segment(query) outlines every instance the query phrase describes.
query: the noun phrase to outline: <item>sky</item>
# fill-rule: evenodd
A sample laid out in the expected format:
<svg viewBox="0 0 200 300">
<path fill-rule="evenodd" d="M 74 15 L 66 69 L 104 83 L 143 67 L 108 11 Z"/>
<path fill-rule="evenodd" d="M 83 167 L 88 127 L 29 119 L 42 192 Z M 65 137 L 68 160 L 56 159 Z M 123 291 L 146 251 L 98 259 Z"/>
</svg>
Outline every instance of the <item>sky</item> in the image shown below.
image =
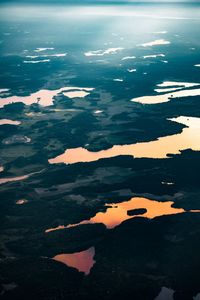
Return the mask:
<svg viewBox="0 0 200 300">
<path fill-rule="evenodd" d="M 161 2 L 159 3 L 166 2 L 172 2 L 177 3 L 177 2 L 200 3 L 200 0 L 0 0 L 0 2 L 13 2 L 32 3 L 55 3 L 53 4 L 58 3 L 77 3 L 94 2 L 94 3 L 101 2 L 131 2 L 135 3 L 148 2 Z"/>
<path fill-rule="evenodd" d="M 142 3 L 146 2 L 149 3 L 153 2 L 162 3 L 182 3 L 180 2 L 189 3 L 196 3 L 200 4 L 200 0 L 0 0 L 0 4 L 4 5 L 5 4 L 38 4 L 54 4 L 52 5 L 59 4 L 87 4 L 114 3 Z"/>
</svg>

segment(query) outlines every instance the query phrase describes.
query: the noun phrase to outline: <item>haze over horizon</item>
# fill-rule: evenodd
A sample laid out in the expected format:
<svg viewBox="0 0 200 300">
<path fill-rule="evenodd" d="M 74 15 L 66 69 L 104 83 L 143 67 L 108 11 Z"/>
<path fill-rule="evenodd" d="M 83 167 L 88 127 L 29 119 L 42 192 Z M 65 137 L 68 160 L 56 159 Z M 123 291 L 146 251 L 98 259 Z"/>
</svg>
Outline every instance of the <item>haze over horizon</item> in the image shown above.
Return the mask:
<svg viewBox="0 0 200 300">
<path fill-rule="evenodd" d="M 151 2 L 160 3 L 200 3 L 200 0 L 57 0 L 59 1 L 51 0 L 2 0 L 1 3 L 14 3 L 12 2 L 19 3 L 50 3 L 48 4 L 55 3 L 67 3 L 91 3 L 107 3 L 105 2 L 112 3 L 153 3 Z"/>
</svg>

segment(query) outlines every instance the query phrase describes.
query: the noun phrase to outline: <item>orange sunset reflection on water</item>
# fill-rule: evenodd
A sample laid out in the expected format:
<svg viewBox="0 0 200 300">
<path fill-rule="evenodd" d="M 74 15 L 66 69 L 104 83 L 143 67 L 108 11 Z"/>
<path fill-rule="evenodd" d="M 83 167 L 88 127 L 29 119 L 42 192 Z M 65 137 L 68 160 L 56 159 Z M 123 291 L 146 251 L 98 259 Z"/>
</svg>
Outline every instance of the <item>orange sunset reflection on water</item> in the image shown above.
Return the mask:
<svg viewBox="0 0 200 300">
<path fill-rule="evenodd" d="M 6 105 L 13 103 L 21 102 L 25 104 L 26 105 L 30 105 L 34 103 L 38 103 L 43 106 L 50 106 L 54 104 L 54 97 L 58 96 L 59 94 L 63 94 L 63 95 L 68 97 L 69 98 L 74 98 L 78 97 L 83 98 L 90 94 L 90 92 L 94 90 L 94 88 L 80 87 L 64 87 L 59 89 L 53 90 L 48 90 L 46 89 L 40 90 L 27 96 L 17 96 L 1 97 L 1 94 L 0 97 L 0 108 L 2 108 Z"/>
<path fill-rule="evenodd" d="M 126 145 L 114 145 L 113 147 L 106 150 L 102 150 L 97 152 L 93 152 L 81 147 L 67 150 L 62 154 L 56 157 L 49 160 L 49 163 L 53 164 L 58 163 L 72 164 L 82 162 L 91 162 L 107 158 L 116 157 L 122 155 L 128 156 L 126 155 L 132 156 L 136 158 L 167 158 L 167 154 L 180 154 L 180 150 L 191 149 L 196 151 L 200 150 L 200 118 L 190 117 L 186 117 L 183 116 L 175 118 L 169 119 L 170 121 L 179 123 L 184 125 L 188 127 L 183 129 L 181 133 L 163 137 L 161 137 L 156 140 L 148 142 L 144 142 Z"/>
<path fill-rule="evenodd" d="M 87 275 L 89 274 L 91 269 L 95 263 L 95 260 L 93 260 L 95 253 L 95 249 L 96 248 L 92 247 L 88 249 L 87 250 L 70 254 L 59 254 L 53 257 L 54 260 L 61 262 L 65 264 L 70 267 L 72 267 L 76 269 L 80 272 L 84 272 L 86 276 Z"/>
<path fill-rule="evenodd" d="M 66 227 L 68 228 L 84 224 L 99 223 L 103 223 L 108 229 L 112 229 L 120 224 L 124 221 L 136 217 L 142 217 L 152 219 L 159 216 L 183 213 L 185 209 L 179 208 L 174 208 L 171 206 L 175 203 L 171 201 L 163 202 L 156 201 L 145 198 L 136 197 L 131 199 L 128 201 L 119 203 L 107 204 L 106 205 L 107 208 L 105 212 L 98 212 L 95 216 L 88 220 L 86 220 L 76 224 L 71 224 Z M 134 215 L 132 216 L 128 215 L 128 210 L 140 209 L 142 208 L 146 209 L 146 213 Z"/>
<path fill-rule="evenodd" d="M 86 224 L 103 223 L 109 230 L 121 224 L 122 222 L 132 218 L 138 217 L 142 217 L 152 219 L 156 217 L 160 217 L 160 216 L 177 214 L 186 212 L 183 208 L 176 208 L 171 206 L 175 203 L 172 201 L 160 202 L 158 201 L 140 197 L 134 197 L 127 201 L 119 203 L 105 204 L 106 210 L 105 212 L 99 212 L 93 217 L 88 220 L 84 220 L 78 223 L 72 224 L 66 225 L 68 226 L 60 225 L 57 227 L 47 229 L 45 232 L 48 233 L 52 231 L 60 230 Z M 143 209 L 147 210 L 143 213 L 141 213 L 134 215 L 130 215 L 129 212 L 130 210 Z M 200 210 L 191 210 L 190 213 L 200 212 Z"/>
</svg>

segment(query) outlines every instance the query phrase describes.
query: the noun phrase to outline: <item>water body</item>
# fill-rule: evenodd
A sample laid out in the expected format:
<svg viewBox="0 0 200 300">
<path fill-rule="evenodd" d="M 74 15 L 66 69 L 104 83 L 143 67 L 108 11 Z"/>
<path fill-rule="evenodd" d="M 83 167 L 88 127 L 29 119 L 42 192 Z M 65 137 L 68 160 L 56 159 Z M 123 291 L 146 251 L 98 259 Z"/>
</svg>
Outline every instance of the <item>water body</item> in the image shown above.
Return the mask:
<svg viewBox="0 0 200 300">
<path fill-rule="evenodd" d="M 49 59 L 46 59 L 42 60 L 34 60 L 36 61 L 27 60 L 29 61 L 25 60 L 24 59 L 23 63 L 31 64 L 35 64 L 42 63 L 50 62 L 50 60 Z"/>
<path fill-rule="evenodd" d="M 30 177 L 31 175 L 32 174 L 29 174 L 21 176 L 13 177 L 0 178 L 0 184 L 4 184 L 10 182 L 19 181 L 24 180 Z"/>
<path fill-rule="evenodd" d="M 127 60 L 137 59 L 136 58 L 135 56 L 127 56 L 125 57 L 124 57 L 121 59 L 122 61 Z"/>
<path fill-rule="evenodd" d="M 198 83 L 192 83 L 172 82 L 164 82 L 161 84 L 156 85 L 159 87 L 163 87 L 163 89 L 155 89 L 155 90 L 159 95 L 148 96 L 144 96 L 136 98 L 133 98 L 131 101 L 143 104 L 153 104 L 164 103 L 172 100 L 175 98 L 182 98 L 192 96 L 199 96 L 200 94 L 200 88 L 190 89 L 184 89 L 186 88 L 200 86 L 200 84 Z M 176 87 L 172 88 L 168 89 L 170 88 L 165 89 L 165 87 L 169 87 L 171 86 L 177 86 L 177 89 Z M 168 91 L 174 91 L 171 93 L 161 94 L 160 93 L 170 92 Z"/>
<path fill-rule="evenodd" d="M 0 125 L 19 125 L 22 123 L 19 121 L 15 121 L 8 119 L 0 119 Z"/>
<path fill-rule="evenodd" d="M 175 204 L 171 201 L 165 202 L 160 202 L 152 200 L 145 198 L 133 198 L 128 201 L 120 203 L 106 204 L 105 206 L 107 207 L 106 212 L 99 212 L 93 217 L 89 220 L 83 221 L 77 224 L 71 224 L 66 227 L 68 228 L 78 226 L 84 224 L 103 223 L 109 230 L 119 225 L 124 221 L 135 217 L 128 215 L 128 211 L 131 210 L 145 208 L 147 212 L 142 214 L 136 214 L 135 218 L 139 216 L 142 217 L 152 219 L 159 216 L 175 214 L 182 213 L 185 211 L 180 208 L 173 208 L 172 205 Z"/>
<path fill-rule="evenodd" d="M 110 54 L 115 54 L 120 51 L 124 49 L 121 47 L 117 47 L 119 48 L 109 48 L 105 50 L 99 50 L 89 51 L 85 53 L 85 56 L 102 56 Z"/>
<path fill-rule="evenodd" d="M 95 249 L 96 248 L 92 247 L 88 249 L 87 250 L 70 254 L 59 254 L 53 257 L 53 259 L 67 265 L 67 266 L 72 267 L 76 269 L 80 272 L 84 272 L 86 274 L 84 275 L 89 275 L 90 271 L 94 265 L 95 263 L 94 257 L 95 253 Z"/>
<path fill-rule="evenodd" d="M 161 292 L 159 294 L 154 300 L 172 300 L 174 299 L 173 294 L 174 296 L 174 290 L 164 287 L 162 287 Z"/>
<path fill-rule="evenodd" d="M 146 47 L 156 46 L 161 45 L 166 45 L 170 44 L 170 41 L 168 41 L 163 39 L 159 39 L 157 40 L 156 40 L 149 42 L 141 44 L 141 46 Z"/>
<path fill-rule="evenodd" d="M 3 184 L 10 182 L 20 181 L 25 180 L 34 175 L 42 172 L 43 170 L 42 171 L 30 173 L 25 175 L 13 177 L 10 177 L 0 178 L 0 185 Z"/>
<path fill-rule="evenodd" d="M 33 51 L 36 52 L 42 52 L 48 50 L 54 50 L 54 48 L 52 47 L 48 47 L 46 48 L 37 48 Z"/>
<path fill-rule="evenodd" d="M 147 55 L 143 56 L 144 59 L 151 58 L 164 57 L 166 56 L 163 54 L 153 54 L 151 55 Z"/>
<path fill-rule="evenodd" d="M 41 90 L 32 94 L 29 96 L 16 96 L 6 97 L 0 98 L 0 108 L 4 107 L 4 106 L 12 103 L 21 102 L 27 105 L 30 105 L 34 103 L 38 103 L 43 106 L 49 106 L 53 105 L 54 99 L 54 97 L 60 94 L 64 94 L 66 96 L 71 98 L 80 97 L 84 97 L 88 95 L 93 89 L 94 88 L 90 88 L 84 87 L 86 88 L 74 87 L 65 87 L 55 90 Z M 31 61 L 36 64 L 36 61 Z"/>
<path fill-rule="evenodd" d="M 20 199 L 16 201 L 17 206 L 18 205 L 22 205 L 28 203 L 28 200 L 26 199 Z"/>
<path fill-rule="evenodd" d="M 0 89 L 0 94 L 1 94 L 5 93 L 9 91 L 9 89 Z"/>
<path fill-rule="evenodd" d="M 43 57 L 41 58 L 46 57 L 64 57 L 68 54 L 66 53 L 61 53 L 57 54 L 48 54 L 34 55 L 27 55 L 26 58 L 31 58 L 32 59 L 39 58 Z"/>
<path fill-rule="evenodd" d="M 138 70 L 136 69 L 128 69 L 127 71 L 130 73 L 136 72 Z"/>
<path fill-rule="evenodd" d="M 198 293 L 194 298 L 193 296 L 193 300 L 200 300 L 200 293 Z"/>
<path fill-rule="evenodd" d="M 105 205 L 107 211 L 103 212 L 99 212 L 93 217 L 88 220 L 85 220 L 75 224 L 70 224 L 66 226 L 62 225 L 54 228 L 50 228 L 45 231 L 47 233 L 58 230 L 61 230 L 67 228 L 76 227 L 81 225 L 88 224 L 102 223 L 109 229 L 114 228 L 122 223 L 122 222 L 135 217 L 142 217 L 151 219 L 162 216 L 167 215 L 179 214 L 185 212 L 185 210 L 181 208 L 173 208 L 174 203 L 173 201 L 161 202 L 145 198 L 135 197 L 127 201 L 119 203 L 111 203 Z M 145 209 L 145 212 L 139 213 L 134 214 L 128 212 L 130 211 L 139 210 L 141 209 Z M 191 212 L 200 212 L 200 210 L 191 210 Z"/>
<path fill-rule="evenodd" d="M 183 129 L 181 133 L 169 136 L 158 138 L 157 140 L 149 142 L 138 143 L 127 145 L 116 145 L 109 149 L 96 152 L 93 152 L 81 147 L 73 149 L 68 149 L 62 154 L 56 157 L 49 160 L 49 163 L 52 164 L 59 163 L 72 164 L 80 162 L 90 162 L 105 158 L 109 158 L 118 156 L 123 155 L 127 155 L 132 156 L 136 158 L 146 157 L 147 158 L 167 158 L 169 154 L 180 154 L 180 151 L 186 149 L 200 150 L 200 118 L 190 117 L 186 117 L 183 116 L 179 117 L 170 119 L 170 121 L 179 123 L 184 125 L 188 127 Z"/>
</svg>

